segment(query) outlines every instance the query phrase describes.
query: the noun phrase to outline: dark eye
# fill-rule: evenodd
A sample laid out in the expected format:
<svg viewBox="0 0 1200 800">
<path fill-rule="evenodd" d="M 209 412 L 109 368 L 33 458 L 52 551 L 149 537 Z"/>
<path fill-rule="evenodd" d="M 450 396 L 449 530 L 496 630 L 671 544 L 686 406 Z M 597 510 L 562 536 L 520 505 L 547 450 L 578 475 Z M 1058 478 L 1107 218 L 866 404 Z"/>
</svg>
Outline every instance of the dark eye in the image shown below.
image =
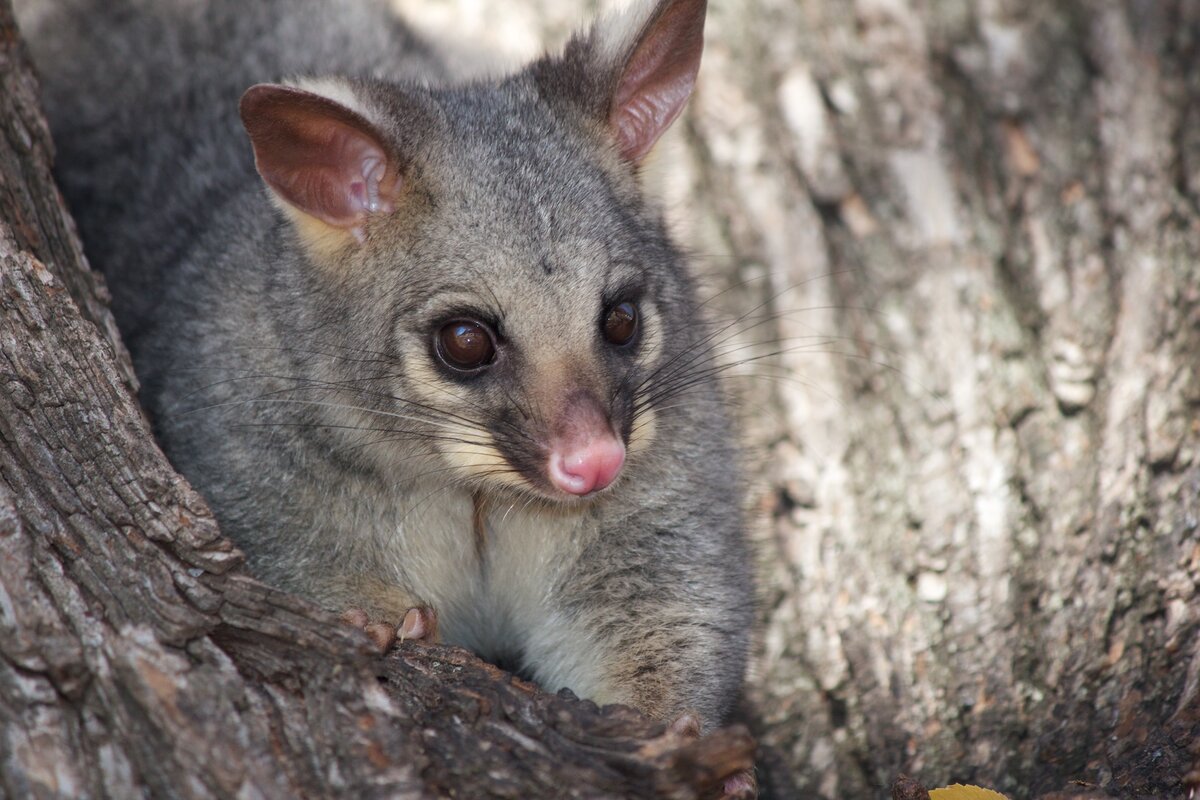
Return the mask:
<svg viewBox="0 0 1200 800">
<path fill-rule="evenodd" d="M 436 350 L 438 355 L 447 366 L 458 371 L 474 371 L 491 363 L 495 354 L 495 344 L 493 335 L 490 329 L 482 323 L 474 320 L 454 320 L 444 325 L 436 335 Z"/>
<path fill-rule="evenodd" d="M 609 308 L 605 316 L 603 327 L 605 339 L 609 342 L 617 346 L 625 345 L 631 342 L 637 334 L 638 326 L 638 315 L 636 306 L 630 302 L 621 302 Z"/>
</svg>

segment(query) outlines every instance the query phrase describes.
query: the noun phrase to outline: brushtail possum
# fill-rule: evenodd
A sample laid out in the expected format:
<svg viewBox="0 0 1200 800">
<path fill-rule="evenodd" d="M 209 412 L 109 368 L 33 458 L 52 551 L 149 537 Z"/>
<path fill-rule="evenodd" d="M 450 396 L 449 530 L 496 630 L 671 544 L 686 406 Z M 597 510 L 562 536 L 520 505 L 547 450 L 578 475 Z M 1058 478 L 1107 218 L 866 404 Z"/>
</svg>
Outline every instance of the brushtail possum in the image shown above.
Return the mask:
<svg viewBox="0 0 1200 800">
<path fill-rule="evenodd" d="M 716 377 L 713 343 L 687 262 L 640 183 L 639 167 L 690 97 L 701 61 L 705 0 L 644 0 L 600 19 L 563 48 L 503 77 L 455 84 L 437 51 L 373 0 L 30 0 L 18 5 L 39 73 L 57 146 L 59 178 L 93 262 L 105 273 L 156 432 L 173 463 L 203 493 L 257 576 L 335 609 L 359 608 L 395 624 L 415 608 L 436 610 L 441 637 L 522 672 L 552 691 L 565 687 L 600 703 L 627 703 L 665 720 L 692 710 L 708 728 L 727 716 L 743 678 L 752 618 L 752 583 L 729 410 Z"/>
</svg>

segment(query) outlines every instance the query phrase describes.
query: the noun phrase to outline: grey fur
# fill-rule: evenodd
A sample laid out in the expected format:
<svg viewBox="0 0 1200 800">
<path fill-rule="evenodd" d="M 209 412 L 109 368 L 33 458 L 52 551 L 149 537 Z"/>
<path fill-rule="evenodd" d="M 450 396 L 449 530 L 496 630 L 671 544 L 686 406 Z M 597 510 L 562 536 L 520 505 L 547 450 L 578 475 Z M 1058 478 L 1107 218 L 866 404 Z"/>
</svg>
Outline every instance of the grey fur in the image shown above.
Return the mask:
<svg viewBox="0 0 1200 800">
<path fill-rule="evenodd" d="M 642 197 L 635 170 L 614 158 L 601 115 L 608 80 L 592 35 L 510 77 L 449 87 L 438 56 L 376 2 L 301 0 L 29 0 L 17 3 L 40 72 L 59 153 L 60 180 L 95 265 L 105 271 L 158 434 L 173 462 L 208 497 L 225 530 L 245 550 L 257 575 L 335 608 L 362 605 L 392 619 L 416 602 L 438 610 L 444 637 L 522 670 L 553 690 L 566 686 L 602 702 L 626 701 L 664 719 L 694 708 L 709 726 L 725 718 L 740 688 L 747 656 L 753 594 L 733 436 L 713 367 L 710 339 L 684 258 L 669 240 L 659 213 Z M 261 184 L 236 109 L 247 86 L 297 75 L 340 75 L 405 161 L 408 192 L 395 214 L 369 223 L 367 243 L 336 268 L 315 264 Z M 543 432 L 538 383 L 570 379 L 606 392 L 627 436 L 653 416 L 654 431 L 630 457 L 619 483 L 592 502 L 561 506 L 522 486 L 514 461 Z M 488 384 L 442 384 L 429 363 L 430 325 L 464 303 L 496 315 L 507 342 L 504 366 Z M 637 289 L 645 306 L 648 356 L 622 361 L 599 343 L 597 320 L 606 298 Z M 510 458 L 493 475 L 465 473 L 447 460 L 448 436 L 472 438 L 488 432 Z M 472 521 L 474 496 L 485 505 L 487 540 L 478 542 Z M 471 420 L 446 433 L 456 415 Z"/>
</svg>

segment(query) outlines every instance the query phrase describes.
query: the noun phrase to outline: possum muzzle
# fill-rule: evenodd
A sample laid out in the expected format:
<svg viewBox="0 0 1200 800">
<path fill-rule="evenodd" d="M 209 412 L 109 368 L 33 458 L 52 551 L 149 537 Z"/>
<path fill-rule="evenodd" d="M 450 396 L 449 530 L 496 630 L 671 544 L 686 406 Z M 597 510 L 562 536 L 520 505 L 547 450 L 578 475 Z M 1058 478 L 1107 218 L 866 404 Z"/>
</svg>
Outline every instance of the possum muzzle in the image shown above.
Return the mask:
<svg viewBox="0 0 1200 800">
<path fill-rule="evenodd" d="M 554 488 L 571 495 L 586 496 L 602 490 L 611 485 L 618 477 L 625 461 L 625 445 L 620 436 L 615 433 L 607 413 L 593 394 L 585 390 L 580 390 L 567 395 L 551 428 L 552 432 L 545 467 L 546 476 Z"/>
</svg>

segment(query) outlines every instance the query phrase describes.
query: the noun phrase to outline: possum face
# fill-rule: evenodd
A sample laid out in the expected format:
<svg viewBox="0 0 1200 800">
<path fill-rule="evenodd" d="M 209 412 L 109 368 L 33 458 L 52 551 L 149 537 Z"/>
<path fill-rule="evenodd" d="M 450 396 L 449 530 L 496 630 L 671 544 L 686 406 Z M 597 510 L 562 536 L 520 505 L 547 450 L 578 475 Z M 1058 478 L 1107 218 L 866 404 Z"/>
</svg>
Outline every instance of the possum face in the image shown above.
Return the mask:
<svg viewBox="0 0 1200 800">
<path fill-rule="evenodd" d="M 645 210 L 636 179 L 636 166 L 684 106 L 698 69 L 704 8 L 703 0 L 666 0 L 634 17 L 609 18 L 569 44 L 563 57 L 545 59 L 503 82 L 439 91 L 372 83 L 309 80 L 296 87 L 258 86 L 248 91 L 241 106 L 259 169 L 313 264 L 360 296 L 355 323 L 365 330 L 370 320 L 391 319 L 390 341 L 400 367 L 387 376 L 396 418 L 405 417 L 447 466 L 447 476 L 486 490 L 503 487 L 566 503 L 607 491 L 654 440 L 654 375 L 673 360 L 702 358 L 689 350 L 688 290 L 682 267 L 656 216 Z"/>
<path fill-rule="evenodd" d="M 548 106 L 533 80 L 525 74 L 500 84 L 437 94 L 439 135 L 425 140 L 407 178 L 414 194 L 403 222 L 369 230 L 364 254 L 375 253 L 371 273 L 399 275 L 406 289 L 397 298 L 395 342 L 402 364 L 394 394 L 441 411 L 438 434 L 431 439 L 451 473 L 485 487 L 503 486 L 566 502 L 595 495 L 616 484 L 652 446 L 656 427 L 652 377 L 668 358 L 682 358 L 684 336 L 667 332 L 687 330 L 684 269 L 657 216 L 645 208 L 628 163 Z"/>
<path fill-rule="evenodd" d="M 645 403 L 651 376 L 669 348 L 667 330 L 684 325 L 671 299 L 681 295 L 678 259 L 656 223 L 642 215 L 640 205 L 617 198 L 610 174 L 572 149 L 570 138 L 543 136 L 523 155 L 500 152 L 483 138 L 442 140 L 440 147 L 458 156 L 419 178 L 434 210 L 412 222 L 403 271 L 413 275 L 411 298 L 422 298 L 399 315 L 396 340 L 405 366 L 403 395 L 444 410 L 445 439 L 437 440 L 442 456 L 461 473 L 558 498 L 584 497 L 604 490 L 619 479 L 626 461 L 651 445 L 655 426 L 654 409 Z"/>
<path fill-rule="evenodd" d="M 532 490 L 551 497 L 583 497 L 602 491 L 617 480 L 628 457 L 650 446 L 654 431 L 654 410 L 642 404 L 648 378 L 663 355 L 664 324 L 657 286 L 631 265 L 613 261 L 595 241 L 564 242 L 532 263 L 510 253 L 492 253 L 461 269 L 422 305 L 398 324 L 397 342 L 404 365 L 402 395 L 442 411 L 442 435 L 435 439 L 442 456 L 463 475 Z M 574 274 L 602 264 L 609 267 L 576 282 Z"/>
</svg>

